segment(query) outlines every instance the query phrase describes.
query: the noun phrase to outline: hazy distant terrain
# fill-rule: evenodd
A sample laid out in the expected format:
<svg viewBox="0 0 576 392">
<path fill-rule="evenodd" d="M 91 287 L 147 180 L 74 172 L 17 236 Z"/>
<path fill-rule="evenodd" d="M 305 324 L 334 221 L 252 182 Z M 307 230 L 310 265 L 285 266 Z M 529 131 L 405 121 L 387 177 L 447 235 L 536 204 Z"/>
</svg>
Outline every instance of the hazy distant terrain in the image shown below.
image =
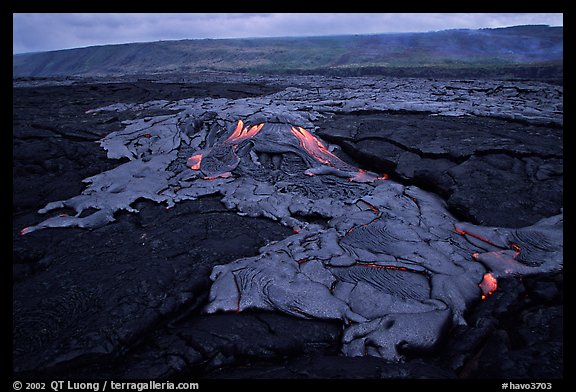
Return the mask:
<svg viewBox="0 0 576 392">
<path fill-rule="evenodd" d="M 313 73 L 339 75 L 444 76 L 462 76 L 481 77 L 486 76 L 555 79 L 562 78 L 563 44 L 563 28 L 536 25 L 493 29 L 467 30 L 449 30 L 425 33 L 405 33 L 314 37 L 186 40 L 99 46 L 57 51 L 13 55 L 13 77 L 90 76 L 183 72 L 207 70 L 264 73 Z"/>
</svg>

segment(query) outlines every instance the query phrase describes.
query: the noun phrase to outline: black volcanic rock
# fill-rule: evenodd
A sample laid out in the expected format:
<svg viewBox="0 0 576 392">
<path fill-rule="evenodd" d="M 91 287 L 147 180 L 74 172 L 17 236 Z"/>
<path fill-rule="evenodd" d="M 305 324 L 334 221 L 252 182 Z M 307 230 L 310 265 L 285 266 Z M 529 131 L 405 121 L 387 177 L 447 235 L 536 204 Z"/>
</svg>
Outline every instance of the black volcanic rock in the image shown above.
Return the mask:
<svg viewBox="0 0 576 392">
<path fill-rule="evenodd" d="M 320 128 L 319 135 L 328 140 L 340 144 L 344 151 L 370 170 L 388 172 L 401 181 L 414 184 L 434 191 L 446 197 L 448 205 L 457 214 L 480 224 L 509 227 L 520 227 L 532 224 L 545 217 L 559 213 L 562 207 L 563 181 L 563 130 L 555 127 L 529 125 L 490 118 L 429 116 L 425 114 L 397 114 L 383 113 L 336 115 L 318 124 Z"/>
<path fill-rule="evenodd" d="M 19 373 L 51 371 L 93 361 L 107 361 L 117 356 L 149 330 L 176 311 L 192 311 L 205 300 L 211 267 L 215 264 L 255 254 L 260 246 L 291 233 L 289 229 L 265 220 L 243 218 L 225 209 L 219 201 L 209 198 L 181 204 L 171 210 L 146 202 L 136 202 L 141 212 L 138 216 L 118 216 L 118 223 L 90 232 L 74 229 L 65 229 L 19 236 L 20 229 L 29 224 L 37 210 L 49 200 L 71 196 L 81 191 L 83 178 L 113 167 L 119 163 L 109 160 L 95 142 L 121 125 L 118 121 L 158 113 L 127 111 L 111 116 L 85 113 L 95 105 L 129 100 L 140 101 L 152 98 L 172 98 L 192 95 L 231 94 L 236 98 L 243 89 L 254 90 L 253 86 L 231 85 L 193 86 L 142 84 L 109 84 L 23 88 L 14 90 L 14 128 L 13 140 L 14 162 L 13 235 L 14 327 L 14 370 Z"/>
<path fill-rule="evenodd" d="M 161 378 L 190 376 L 199 377 L 213 373 L 219 373 L 221 369 L 242 369 L 264 361 L 276 361 L 283 358 L 293 358 L 316 354 L 330 354 L 335 355 L 337 351 L 336 340 L 341 331 L 338 323 L 314 320 L 303 320 L 283 315 L 268 313 L 226 313 L 210 315 L 199 315 L 197 311 L 187 317 L 169 322 L 162 328 L 150 333 L 130 350 L 110 360 L 96 360 L 78 369 L 63 369 L 56 373 L 63 377 L 81 378 L 90 377 L 96 374 L 103 378 Z"/>
<path fill-rule="evenodd" d="M 19 87 L 13 89 L 13 153 L 14 211 L 19 214 L 25 211 L 36 210 L 49 200 L 64 199 L 80 193 L 83 187 L 81 180 L 117 166 L 120 162 L 107 159 L 106 152 L 96 144 L 104 135 L 122 128 L 121 121 L 148 116 L 173 113 L 169 110 L 138 110 L 115 113 L 86 113 L 91 110 L 101 106 L 122 102 L 143 102 L 162 99 L 173 100 L 198 96 L 237 98 L 246 97 L 278 91 L 279 87 L 265 86 L 255 83 L 229 83 L 221 84 L 199 83 L 190 84 L 172 83 L 157 83 L 152 81 L 108 83 L 80 83 L 67 86 L 52 85 L 33 87 Z"/>
<path fill-rule="evenodd" d="M 214 265 L 251 255 L 266 242 L 287 235 L 291 231 L 266 220 L 244 218 L 225 210 L 217 200 L 207 199 L 201 201 L 184 203 L 167 211 L 164 207 L 146 204 L 141 206 L 143 214 L 137 220 L 127 217 L 114 224 L 90 232 L 72 229 L 64 229 L 61 236 L 50 233 L 32 233 L 15 241 L 15 247 L 21 254 L 37 245 L 44 254 L 26 277 L 14 283 L 15 368 L 18 372 L 48 370 L 79 362 L 114 358 L 157 324 L 175 312 L 194 309 L 205 300 L 205 291 L 209 286 L 209 274 Z"/>
<path fill-rule="evenodd" d="M 253 363 L 249 366 L 236 368 L 225 368 L 209 373 L 206 378 L 223 379 L 345 379 L 349 380 L 372 379 L 455 379 L 456 375 L 449 370 L 428 363 L 417 361 L 409 363 L 390 363 L 374 357 L 353 357 L 318 355 L 304 356 L 279 363 Z"/>
<path fill-rule="evenodd" d="M 452 353 L 452 366 L 457 367 L 454 354 L 459 352 L 468 358 L 465 365 L 459 369 L 462 378 L 488 379 L 501 378 L 518 379 L 562 379 L 564 374 L 563 362 L 564 348 L 563 311 L 561 295 L 563 278 L 561 274 L 531 276 L 520 282 L 516 280 L 502 280 L 499 288 L 494 297 L 482 302 L 478 308 L 470 315 L 471 322 L 465 332 L 451 339 L 447 353 Z M 472 340 L 473 336 L 480 338 L 475 340 L 474 349 L 461 347 Z M 542 298 L 542 291 L 549 293 L 546 298 Z"/>
<path fill-rule="evenodd" d="M 241 217 L 223 206 L 215 196 L 179 203 L 171 209 L 141 199 L 134 204 L 138 214 L 117 213 L 115 223 L 89 231 L 67 228 L 46 229 L 20 236 L 22 227 L 39 222 L 36 211 L 48 202 L 77 195 L 84 187 L 80 180 L 124 163 L 108 159 L 95 142 L 122 127 L 121 121 L 175 113 L 162 104 L 152 107 L 126 106 L 127 110 L 86 112 L 105 105 L 198 97 L 253 97 L 281 90 L 279 85 L 305 83 L 301 80 L 276 80 L 266 85 L 224 83 L 181 84 L 138 82 L 125 84 L 103 83 L 14 89 L 14 174 L 13 217 L 14 369 L 19 377 L 139 378 L 184 377 L 217 378 L 460 378 L 504 377 L 503 368 L 510 369 L 510 378 L 559 378 L 562 372 L 562 273 L 537 277 L 501 279 L 497 291 L 465 315 L 468 325 L 455 327 L 434 351 L 423 358 L 408 355 L 405 363 L 392 363 L 373 357 L 346 358 L 338 355 L 342 325 L 333 322 L 301 319 L 272 313 L 239 313 L 201 314 L 208 299 L 210 267 L 256 254 L 261 246 L 292 234 L 286 227 L 265 219 Z M 372 112 L 329 116 L 329 110 L 346 106 L 335 100 L 334 107 L 327 103 L 318 123 L 322 136 L 340 145 L 365 168 L 389 170 L 394 177 L 433 189 L 464 215 L 519 226 L 557 213 L 562 204 L 562 132 L 559 126 L 505 121 L 492 118 L 430 116 L 426 113 Z M 198 121 L 185 124 L 189 136 L 203 130 L 201 122 L 214 119 L 208 111 Z M 367 124 L 366 138 L 360 141 L 353 132 Z M 459 135 L 462 145 L 455 144 L 451 135 Z M 287 95 L 298 95 L 303 91 L 287 90 Z M 317 113 L 302 106 L 301 112 Z M 492 178 L 480 181 L 489 172 Z"/>
<path fill-rule="evenodd" d="M 457 182 L 451 195 L 448 199 L 449 206 L 481 224 L 505 226 L 510 227 L 524 226 L 534 223 L 540 219 L 560 212 L 563 204 L 563 166 L 561 158 L 544 159 L 537 157 L 518 158 L 504 153 L 497 153 L 478 157 L 474 156 L 462 164 L 450 169 L 447 174 Z M 486 192 L 488 188 L 500 190 L 497 192 Z"/>
</svg>

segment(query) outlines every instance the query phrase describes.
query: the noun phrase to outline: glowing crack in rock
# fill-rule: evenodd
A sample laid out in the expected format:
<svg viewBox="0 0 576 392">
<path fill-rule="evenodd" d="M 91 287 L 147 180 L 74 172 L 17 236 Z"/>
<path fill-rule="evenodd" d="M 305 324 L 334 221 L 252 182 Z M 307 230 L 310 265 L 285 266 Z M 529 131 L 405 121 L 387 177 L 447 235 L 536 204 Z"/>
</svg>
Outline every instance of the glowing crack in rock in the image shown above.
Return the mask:
<svg viewBox="0 0 576 392">
<path fill-rule="evenodd" d="M 563 215 L 552 216 L 528 227 L 517 229 L 482 227 L 459 221 L 449 213 L 443 200 L 414 186 L 406 186 L 387 180 L 387 176 L 366 171 L 343 161 L 333 149 L 309 131 L 313 124 L 299 113 L 281 118 L 268 112 L 266 104 L 256 100 L 217 100 L 200 102 L 188 100 L 180 113 L 130 122 L 123 130 L 112 133 L 100 142 L 110 158 L 128 158 L 129 162 L 85 180 L 89 184 L 82 194 L 67 200 L 50 203 L 38 212 L 55 214 L 42 222 L 22 230 L 23 235 L 43 228 L 75 226 L 94 229 L 113 221 L 116 211 L 138 212 L 130 205 L 140 197 L 177 207 L 178 202 L 212 194 L 220 195 L 225 206 L 241 215 L 273 219 L 293 229 L 294 235 L 262 247 L 257 255 L 214 267 L 210 277 L 213 282 L 205 311 L 211 313 L 223 311 L 238 312 L 250 309 L 282 312 L 296 317 L 341 320 L 344 327 L 342 353 L 351 356 L 373 355 L 392 360 L 403 360 L 404 349 L 427 350 L 436 346 L 440 337 L 452 326 L 465 323 L 465 311 L 495 290 L 500 277 L 562 270 Z M 208 108 L 218 105 L 226 108 L 221 115 L 206 116 Z M 308 223 L 305 217 L 326 217 L 325 225 Z M 76 210 L 75 217 L 59 214 L 61 207 Z M 202 124 L 193 132 L 185 131 L 198 122 Z M 91 215 L 82 216 L 90 209 L 96 210 Z"/>
</svg>

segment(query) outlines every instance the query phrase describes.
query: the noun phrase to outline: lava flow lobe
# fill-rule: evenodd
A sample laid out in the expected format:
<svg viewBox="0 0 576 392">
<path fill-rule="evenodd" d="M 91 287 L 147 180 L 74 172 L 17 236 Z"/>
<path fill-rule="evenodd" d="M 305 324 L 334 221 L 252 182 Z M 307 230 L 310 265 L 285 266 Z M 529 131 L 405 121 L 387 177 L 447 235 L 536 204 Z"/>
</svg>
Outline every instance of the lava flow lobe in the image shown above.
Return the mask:
<svg viewBox="0 0 576 392">
<path fill-rule="evenodd" d="M 125 129 L 108 135 L 102 143 L 111 158 L 127 157 L 130 161 L 83 181 L 90 184 L 82 194 L 66 200 L 49 203 L 40 213 L 66 208 L 76 210 L 76 216 L 54 215 L 40 224 L 23 229 L 22 234 L 49 227 L 77 227 L 97 228 L 115 220 L 114 215 L 118 210 L 137 211 L 130 205 L 140 198 L 167 203 L 169 208 L 178 202 L 208 195 L 220 195 L 226 207 L 244 216 L 269 218 L 293 229 L 294 234 L 281 241 L 263 246 L 258 255 L 215 266 L 210 276 L 212 283 L 206 312 L 257 310 L 278 311 L 297 317 L 340 320 L 345 324 L 341 351 L 348 356 L 374 355 L 391 360 L 402 360 L 404 349 L 424 350 L 433 348 L 443 333 L 453 324 L 466 324 L 464 314 L 470 306 L 494 292 L 500 277 L 562 270 L 562 214 L 543 220 L 532 226 L 518 229 L 483 227 L 461 222 L 449 213 L 443 200 L 416 187 L 385 180 L 387 176 L 360 169 L 342 160 L 320 139 L 295 121 L 281 121 L 272 117 L 247 123 L 239 119 L 234 128 L 219 134 L 214 121 L 206 129 L 216 129 L 213 134 L 199 133 L 190 138 L 178 124 L 189 120 L 184 113 L 161 118 L 151 126 L 146 121 L 136 122 Z M 307 218 L 319 216 L 325 221 L 320 225 Z M 90 215 L 83 215 L 83 210 L 97 210 Z M 194 151 L 183 165 L 190 150 Z"/>
<path fill-rule="evenodd" d="M 239 165 L 240 161 L 239 150 L 246 154 L 245 145 L 251 143 L 251 148 L 257 152 L 272 153 L 283 153 L 292 152 L 301 157 L 310 167 L 304 174 L 312 176 L 319 174 L 330 174 L 347 178 L 351 181 L 360 182 L 372 182 L 376 180 L 384 180 L 389 177 L 385 174 L 379 176 L 374 173 L 359 169 L 341 160 L 318 138 L 302 127 L 278 123 L 261 123 L 254 125 L 244 125 L 243 121 L 239 120 L 235 129 L 229 137 L 223 138 L 210 148 L 189 158 L 187 164 L 191 169 L 200 171 L 205 177 L 212 178 L 225 177 Z"/>
</svg>

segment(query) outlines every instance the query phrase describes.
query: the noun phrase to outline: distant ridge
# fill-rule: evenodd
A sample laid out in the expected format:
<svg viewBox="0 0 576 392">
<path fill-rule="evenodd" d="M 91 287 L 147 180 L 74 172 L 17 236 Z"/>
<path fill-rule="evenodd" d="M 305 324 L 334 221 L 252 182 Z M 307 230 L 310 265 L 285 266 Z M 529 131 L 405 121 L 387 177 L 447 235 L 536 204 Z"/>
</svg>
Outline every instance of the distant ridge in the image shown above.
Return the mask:
<svg viewBox="0 0 576 392">
<path fill-rule="evenodd" d="M 189 72 L 210 70 L 260 73 L 301 74 L 315 73 L 346 76 L 363 75 L 426 76 L 501 76 L 551 78 L 561 78 L 563 70 L 563 27 L 552 27 L 544 25 L 528 25 L 502 28 L 471 30 L 467 29 L 447 30 L 423 33 L 399 33 L 304 37 L 180 40 L 109 45 L 13 55 L 13 77 L 103 76 Z"/>
</svg>

